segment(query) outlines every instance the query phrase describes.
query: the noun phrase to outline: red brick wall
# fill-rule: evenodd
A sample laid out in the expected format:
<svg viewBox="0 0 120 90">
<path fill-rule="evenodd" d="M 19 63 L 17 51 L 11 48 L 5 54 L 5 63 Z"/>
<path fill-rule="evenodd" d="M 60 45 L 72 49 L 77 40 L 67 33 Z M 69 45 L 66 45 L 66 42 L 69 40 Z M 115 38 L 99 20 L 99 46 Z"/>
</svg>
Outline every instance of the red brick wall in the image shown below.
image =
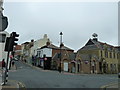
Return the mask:
<svg viewBox="0 0 120 90">
<path fill-rule="evenodd" d="M 13 49 L 17 50 L 21 50 L 21 45 L 15 45 L 17 46 Z"/>
<path fill-rule="evenodd" d="M 21 51 L 21 45 L 16 45 L 15 49 L 14 47 L 15 53 L 15 55 L 20 55 L 21 53 L 20 49 Z"/>
<path fill-rule="evenodd" d="M 57 49 L 53 49 L 52 52 L 52 57 L 57 53 L 59 53 L 61 51 Z"/>
</svg>

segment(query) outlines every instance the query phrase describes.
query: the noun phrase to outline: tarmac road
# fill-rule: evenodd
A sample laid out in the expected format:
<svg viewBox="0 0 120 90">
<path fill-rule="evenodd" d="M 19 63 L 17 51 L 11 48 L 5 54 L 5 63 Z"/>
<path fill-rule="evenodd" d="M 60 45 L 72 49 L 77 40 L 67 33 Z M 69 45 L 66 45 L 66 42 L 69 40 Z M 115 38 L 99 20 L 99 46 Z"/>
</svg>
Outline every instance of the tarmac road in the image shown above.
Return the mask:
<svg viewBox="0 0 120 90">
<path fill-rule="evenodd" d="M 38 69 L 32 67 L 19 61 L 20 62 L 16 62 L 17 70 L 15 71 L 9 72 L 9 79 L 14 80 L 21 81 L 19 82 L 25 83 L 23 84 L 27 87 L 25 88 L 100 88 L 102 86 L 112 83 L 118 82 L 118 76 L 116 75 L 107 75 L 103 74 L 105 75 L 98 74 L 100 75 L 96 74 L 82 74 L 76 75 L 69 73 L 60 73 L 57 71 L 53 71 Z"/>
</svg>

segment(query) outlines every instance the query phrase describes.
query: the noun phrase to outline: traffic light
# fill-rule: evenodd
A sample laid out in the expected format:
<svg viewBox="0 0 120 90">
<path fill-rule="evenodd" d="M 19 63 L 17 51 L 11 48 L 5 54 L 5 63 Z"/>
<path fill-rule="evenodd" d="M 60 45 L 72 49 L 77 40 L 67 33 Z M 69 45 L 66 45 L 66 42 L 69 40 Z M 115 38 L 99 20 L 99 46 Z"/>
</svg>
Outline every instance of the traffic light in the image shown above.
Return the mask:
<svg viewBox="0 0 120 90">
<path fill-rule="evenodd" d="M 18 38 L 15 37 L 19 37 L 19 34 L 16 34 L 16 32 L 12 32 L 10 36 L 12 39 L 12 43 L 11 41 L 12 48 L 15 44 L 16 45 L 18 44 L 14 41 L 18 41 Z"/>
<path fill-rule="evenodd" d="M 14 46 L 18 44 L 14 41 L 18 41 L 18 38 L 15 37 L 19 37 L 19 34 L 16 34 L 16 32 L 12 32 L 10 35 L 10 37 L 7 37 L 5 47 L 5 51 L 13 51 Z"/>
<path fill-rule="evenodd" d="M 6 40 L 5 47 L 4 51 L 11 51 L 9 47 L 11 46 L 9 46 L 11 38 L 12 37 L 7 37 Z"/>
</svg>

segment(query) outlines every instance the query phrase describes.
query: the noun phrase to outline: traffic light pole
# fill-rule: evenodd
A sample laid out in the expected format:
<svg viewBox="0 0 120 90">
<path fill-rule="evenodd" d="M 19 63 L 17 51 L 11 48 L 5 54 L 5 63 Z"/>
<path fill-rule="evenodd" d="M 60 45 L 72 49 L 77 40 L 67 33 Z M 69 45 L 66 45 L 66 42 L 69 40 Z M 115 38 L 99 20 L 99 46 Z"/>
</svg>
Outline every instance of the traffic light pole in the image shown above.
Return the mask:
<svg viewBox="0 0 120 90">
<path fill-rule="evenodd" d="M 8 64 L 10 51 L 11 39 L 8 45 L 8 50 L 7 57 L 7 61 L 5 67 L 5 72 L 4 81 L 4 85 L 5 85 L 7 81 L 6 78 L 7 76 L 8 78 Z"/>
<path fill-rule="evenodd" d="M 9 70 L 11 69 L 11 66 L 12 58 L 10 58 Z"/>
<path fill-rule="evenodd" d="M 7 74 L 8 70 L 8 64 L 10 51 L 8 51 L 7 58 L 7 60 L 5 70 L 4 82 L 4 86 L 5 85 L 7 81 L 6 78 L 7 76 L 8 78 L 8 72 Z"/>
<path fill-rule="evenodd" d="M 4 84 L 2 85 L 5 85 L 6 84 L 8 80 L 7 81 L 8 77 L 8 64 L 10 52 L 10 49 L 12 41 L 13 40 L 9 39 L 8 48 L 7 53 L 8 51 L 7 56 L 7 61 L 5 67 L 5 73 L 4 80 Z"/>
<path fill-rule="evenodd" d="M 13 52 L 14 45 L 16 45 L 18 44 L 14 42 L 19 40 L 15 37 L 19 37 L 19 34 L 16 34 L 16 32 L 12 32 L 10 37 L 6 39 L 5 50 L 5 51 L 9 52 L 7 54 L 7 61 L 5 66 L 5 70 L 4 81 L 3 85 L 5 85 L 7 81 L 6 79 L 8 79 L 8 67 L 9 55 L 12 50 Z"/>
</svg>

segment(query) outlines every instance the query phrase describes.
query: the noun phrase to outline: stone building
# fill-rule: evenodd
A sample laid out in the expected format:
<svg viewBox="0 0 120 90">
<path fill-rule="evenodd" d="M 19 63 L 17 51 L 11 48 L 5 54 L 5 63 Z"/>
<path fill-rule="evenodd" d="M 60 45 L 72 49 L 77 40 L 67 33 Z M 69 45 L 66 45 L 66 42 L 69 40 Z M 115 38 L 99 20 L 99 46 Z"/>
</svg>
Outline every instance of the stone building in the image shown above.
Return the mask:
<svg viewBox="0 0 120 90">
<path fill-rule="evenodd" d="M 120 46 L 116 46 L 118 47 L 114 47 L 118 50 L 118 72 L 120 72 Z"/>
<path fill-rule="evenodd" d="M 117 73 L 118 71 L 118 49 L 117 49 L 113 46 L 106 43 L 105 43 L 98 41 L 98 39 L 96 35 L 95 37 L 92 38 L 94 39 L 89 39 L 87 43 L 82 48 L 77 51 L 76 59 L 78 64 L 76 68 L 78 69 L 78 71 L 77 69 L 78 73 Z"/>
</svg>

